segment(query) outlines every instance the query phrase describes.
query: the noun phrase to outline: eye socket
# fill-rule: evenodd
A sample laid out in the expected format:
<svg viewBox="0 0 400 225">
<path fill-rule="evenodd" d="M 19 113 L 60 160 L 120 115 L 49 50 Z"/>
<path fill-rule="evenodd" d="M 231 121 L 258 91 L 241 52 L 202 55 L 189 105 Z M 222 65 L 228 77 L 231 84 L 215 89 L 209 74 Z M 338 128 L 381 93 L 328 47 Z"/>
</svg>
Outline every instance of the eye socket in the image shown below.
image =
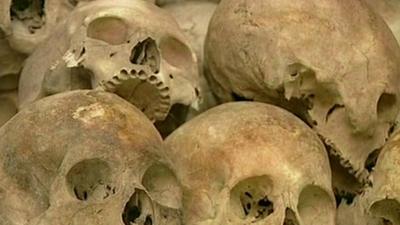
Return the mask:
<svg viewBox="0 0 400 225">
<path fill-rule="evenodd" d="M 102 17 L 94 20 L 88 25 L 87 32 L 87 37 L 103 41 L 111 45 L 118 45 L 122 44 L 126 42 L 128 38 L 128 28 L 125 22 L 121 19 L 114 17 Z"/>
<path fill-rule="evenodd" d="M 156 164 L 149 167 L 149 168 L 144 175 L 142 179 L 142 183 L 153 199 L 162 205 L 172 208 L 176 209 L 180 208 L 182 199 L 182 193 L 178 182 L 173 172 L 169 168 L 164 165 L 160 164 Z"/>
<path fill-rule="evenodd" d="M 71 192 L 77 199 L 81 201 L 98 200 L 102 200 L 107 198 L 116 193 L 116 188 L 111 185 L 111 169 L 107 162 L 99 159 L 88 159 L 80 162 L 73 166 L 67 174 L 66 178 L 67 184 Z"/>
<path fill-rule="evenodd" d="M 391 120 L 392 119 L 396 116 L 398 112 L 397 101 L 396 95 L 387 93 L 383 93 L 380 97 L 377 104 L 377 113 L 379 118 Z"/>
<path fill-rule="evenodd" d="M 328 193 L 319 187 L 313 185 L 309 185 L 303 189 L 301 193 L 299 198 L 299 202 L 297 207 L 299 215 L 304 224 L 311 225 L 330 224 L 334 224 L 335 218 L 335 207 L 334 200 L 330 197 Z"/>
<path fill-rule="evenodd" d="M 397 201 L 393 199 L 385 199 L 380 201 L 376 202 L 371 206 L 370 211 L 372 215 L 379 219 L 380 223 L 378 224 L 389 224 L 387 225 L 396 224 L 400 224 L 400 203 Z"/>
<path fill-rule="evenodd" d="M 161 54 L 166 61 L 173 66 L 178 67 L 186 67 L 192 63 L 193 63 L 193 59 L 192 54 L 190 48 L 180 41 L 175 38 L 171 37 L 168 37 L 161 40 L 160 47 Z"/>
<path fill-rule="evenodd" d="M 272 181 L 266 176 L 255 177 L 249 178 L 240 182 L 231 190 L 230 197 L 231 209 L 233 214 L 244 220 L 250 220 L 253 222 L 263 219 L 267 217 L 274 212 L 274 203 L 268 198 L 267 193 L 271 190 L 272 186 Z"/>
</svg>

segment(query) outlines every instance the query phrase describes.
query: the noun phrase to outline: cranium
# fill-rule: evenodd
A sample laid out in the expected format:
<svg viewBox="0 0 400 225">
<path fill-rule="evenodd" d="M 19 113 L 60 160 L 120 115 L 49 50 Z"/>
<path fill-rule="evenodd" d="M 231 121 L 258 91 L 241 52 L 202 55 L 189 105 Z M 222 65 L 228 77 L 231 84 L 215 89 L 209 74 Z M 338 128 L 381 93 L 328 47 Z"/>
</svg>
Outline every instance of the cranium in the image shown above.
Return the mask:
<svg viewBox="0 0 400 225">
<path fill-rule="evenodd" d="M 131 0 L 108 1 L 100 0 L 78 6 L 63 23 L 59 25 L 50 39 L 45 43 L 28 59 L 21 75 L 19 94 L 21 106 L 48 95 L 74 89 L 80 89 L 97 88 L 116 93 L 134 104 L 140 109 L 152 120 L 160 120 L 164 119 L 172 105 L 179 103 L 185 105 L 189 105 L 196 101 L 199 91 L 197 85 L 198 76 L 196 68 L 196 58 L 183 34 L 171 16 L 151 3 L 143 1 L 138 1 L 133 4 Z"/>
<path fill-rule="evenodd" d="M 220 3 L 210 23 L 205 49 L 205 59 L 209 69 L 211 86 L 222 101 L 230 101 L 237 97 L 272 103 L 288 109 L 300 117 L 316 130 L 328 146 L 331 154 L 339 158 L 340 163 L 361 183 L 368 183 L 368 157 L 374 155 L 374 151 L 382 147 L 392 130 L 399 107 L 400 48 L 392 34 L 382 19 L 371 12 L 361 0 L 348 1 L 340 0 L 311 0 L 289 1 L 257 0 L 253 1 L 239 0 L 232 0 Z"/>
<path fill-rule="evenodd" d="M 3 0 L 0 6 L 0 29 L 3 29 L 7 36 L 12 48 L 24 53 L 32 53 L 36 46 L 43 41 L 49 36 L 56 25 L 61 19 L 71 11 L 78 1 L 74 0 Z"/>
<path fill-rule="evenodd" d="M 382 150 L 375 167 L 371 175 L 373 183 L 372 187 L 367 189 L 363 195 L 358 197 L 354 204 L 350 205 L 343 204 L 339 207 L 338 216 L 338 225 L 357 225 L 361 224 L 372 225 L 400 225 L 400 133 L 398 130 L 385 145 Z"/>
<path fill-rule="evenodd" d="M 141 183 L 135 183 L 139 173 L 148 168 L 160 168 L 155 165 L 156 154 L 161 147 L 161 138 L 152 124 L 139 110 L 116 95 L 101 91 L 75 91 L 48 97 L 28 106 L 14 117 L 0 129 L 0 224 L 11 225 L 34 224 L 32 219 L 49 210 L 50 205 L 57 208 L 63 201 L 69 205 L 75 204 L 74 208 L 69 208 L 67 213 L 80 207 L 92 201 L 100 204 L 103 194 L 116 195 L 121 192 L 120 200 L 128 202 L 129 198 L 123 199 L 129 188 Z M 54 199 L 52 186 L 68 183 L 68 190 L 59 188 L 54 191 L 61 191 L 64 195 Z M 167 176 L 155 176 L 151 169 L 146 179 L 147 184 L 152 184 Z M 157 184 L 155 188 L 143 189 L 142 196 L 147 190 L 157 198 Z M 58 221 L 50 224 L 61 224 L 73 216 L 62 218 Z M 66 180 L 60 180 L 60 176 L 67 172 Z M 129 179 L 123 180 L 118 179 L 130 175 Z M 122 189 L 127 187 L 122 197 Z M 58 216 L 67 215 L 59 212 Z M 107 156 L 111 161 L 106 161 Z"/>
<path fill-rule="evenodd" d="M 201 99 L 199 100 L 197 109 L 177 105 L 176 107 L 172 109 L 166 120 L 161 123 L 156 123 L 157 127 L 162 134 L 166 136 L 186 121 L 187 121 L 217 104 L 214 96 L 205 78 L 203 71 L 203 48 L 209 22 L 217 4 L 212 2 L 192 1 L 180 2 L 166 5 L 164 8 L 174 16 L 180 27 L 189 39 L 198 60 L 199 82 Z"/>
<path fill-rule="evenodd" d="M 335 202 L 331 188 L 331 177 L 328 159 L 324 146 L 315 133 L 296 117 L 277 107 L 262 103 L 246 102 L 239 103 L 228 103 L 211 109 L 186 123 L 172 133 L 166 140 L 166 151 L 165 156 L 170 163 L 182 188 L 182 205 L 183 223 L 190 225 L 236 224 L 301 225 L 335 225 Z"/>
</svg>

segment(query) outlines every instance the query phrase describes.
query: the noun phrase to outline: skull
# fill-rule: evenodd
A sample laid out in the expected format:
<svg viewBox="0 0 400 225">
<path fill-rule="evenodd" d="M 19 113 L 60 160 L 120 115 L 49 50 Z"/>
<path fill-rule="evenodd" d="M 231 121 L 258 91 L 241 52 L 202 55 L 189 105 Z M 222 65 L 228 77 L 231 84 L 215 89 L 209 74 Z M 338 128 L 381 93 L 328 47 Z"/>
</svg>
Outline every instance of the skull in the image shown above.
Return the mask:
<svg viewBox="0 0 400 225">
<path fill-rule="evenodd" d="M 248 102 L 237 102 L 224 104 L 211 109 L 188 122 L 173 132 L 166 140 L 166 157 L 182 188 L 182 205 L 183 223 L 188 225 L 199 224 L 221 224 L 318 225 L 322 224 L 335 225 L 335 202 L 331 188 L 331 177 L 328 159 L 324 146 L 315 133 L 301 121 L 289 113 L 277 107 L 262 103 Z"/>
<path fill-rule="evenodd" d="M 69 13 L 78 2 L 75 0 L 59 0 L 55 1 L 51 0 L 3 0 L 0 6 L 0 29 L 4 30 L 8 37 L 11 47 L 23 53 L 32 53 L 36 46 L 48 37 L 57 23 Z"/>
<path fill-rule="evenodd" d="M 371 5 L 371 9 L 376 10 L 376 12 L 382 16 L 391 29 L 397 40 L 399 44 L 400 42 L 400 1 L 398 0 L 382 0 L 378 1 L 374 0 L 366 0 L 367 4 Z"/>
<path fill-rule="evenodd" d="M 134 104 L 140 109 L 152 120 L 164 120 L 172 105 L 177 104 L 189 105 L 195 102 L 199 91 L 197 86 L 198 76 L 196 65 L 196 58 L 183 34 L 174 20 L 167 13 L 150 3 L 143 1 L 138 1 L 133 4 L 130 0 L 111 1 L 99 0 L 78 6 L 63 23 L 59 25 L 50 39 L 45 43 L 28 59 L 21 75 L 19 94 L 21 106 L 45 96 L 74 89 L 84 89 L 97 88 L 115 93 Z"/>
<path fill-rule="evenodd" d="M 217 4 L 212 2 L 190 1 L 188 2 L 180 2 L 166 5 L 164 8 L 174 16 L 180 27 L 189 39 L 198 60 L 199 82 L 201 92 L 200 94 L 201 98 L 197 109 L 177 105 L 171 109 L 171 112 L 163 123 L 156 123 L 157 128 L 165 137 L 186 121 L 187 121 L 217 104 L 216 100 L 203 74 L 203 48 L 209 22 Z"/>
<path fill-rule="evenodd" d="M 11 49 L 5 37 L 5 34 L 0 33 L 0 107 L 0 127 L 14 115 L 16 114 L 17 110 L 17 95 L 18 81 L 19 75 L 25 56 Z"/>
<path fill-rule="evenodd" d="M 220 2 L 210 23 L 205 49 L 205 58 L 210 75 L 209 80 L 214 91 L 222 101 L 245 98 L 275 104 L 288 109 L 300 117 L 316 130 L 325 142 L 331 154 L 338 158 L 339 164 L 362 184 L 368 183 L 368 172 L 366 168 L 378 149 L 382 147 L 391 132 L 400 107 L 399 100 L 400 49 L 394 37 L 384 22 L 368 9 L 361 0 L 350 1 L 336 0 L 301 0 L 295 2 L 287 0 L 279 1 L 257 0 L 253 1 L 239 0 Z"/>
<path fill-rule="evenodd" d="M 385 145 L 379 157 L 375 168 L 371 175 L 373 182 L 373 186 L 366 191 L 366 193 L 359 197 L 355 203 L 351 205 L 342 204 L 339 208 L 338 215 L 340 225 L 356 225 L 360 224 L 375 225 L 400 225 L 400 133 L 398 130 Z"/>
<path fill-rule="evenodd" d="M 101 91 L 75 91 L 49 97 L 28 106 L 14 117 L 0 129 L 0 224 L 13 225 L 26 224 L 36 217 L 45 212 L 53 204 L 51 186 L 57 179 L 59 174 L 64 171 L 65 157 L 72 161 L 91 156 L 99 158 L 94 161 L 88 158 L 90 164 L 76 167 L 71 170 L 69 179 L 70 185 L 78 184 L 76 195 L 84 198 L 92 193 L 87 191 L 85 195 L 84 185 L 93 183 L 95 179 L 102 180 L 106 173 L 122 167 L 119 163 L 113 168 L 114 164 L 103 164 L 102 158 L 109 154 L 113 154 L 117 158 L 121 158 L 121 163 L 131 158 L 128 152 L 133 152 L 132 155 L 144 155 L 146 151 L 150 153 L 142 157 L 147 161 L 140 161 L 145 168 L 147 162 L 153 162 L 148 158 L 161 147 L 161 138 L 151 123 L 138 109 L 115 95 Z M 85 181 L 81 181 L 80 170 L 92 172 L 94 174 L 86 174 Z M 118 192 L 124 183 L 120 183 L 114 186 Z M 104 182 L 113 182 L 110 177 L 104 177 Z M 128 172 L 129 165 L 125 167 Z M 92 164 L 94 168 L 89 168 Z M 58 222 L 52 224 L 62 224 Z M 119 176 L 115 175 L 115 179 Z"/>
</svg>

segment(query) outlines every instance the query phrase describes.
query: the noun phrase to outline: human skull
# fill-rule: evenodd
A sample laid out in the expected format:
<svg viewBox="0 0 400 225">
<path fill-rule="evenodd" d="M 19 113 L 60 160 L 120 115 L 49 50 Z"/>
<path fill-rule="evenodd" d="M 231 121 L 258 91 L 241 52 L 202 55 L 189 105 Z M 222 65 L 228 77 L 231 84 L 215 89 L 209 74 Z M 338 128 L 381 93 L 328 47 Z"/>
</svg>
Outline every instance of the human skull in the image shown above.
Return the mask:
<svg viewBox="0 0 400 225">
<path fill-rule="evenodd" d="M 389 26 L 396 38 L 399 44 L 400 44 L 400 1 L 398 0 L 365 0 L 370 7 L 374 10 L 380 15 L 381 15 Z"/>
<path fill-rule="evenodd" d="M 8 38 L 7 38 L 12 48 L 20 52 L 28 54 L 33 52 L 36 46 L 48 37 L 58 22 L 64 18 L 74 7 L 79 2 L 75 0 L 2 0 L 2 4 L 0 4 L 0 28 L 7 34 Z"/>
<path fill-rule="evenodd" d="M 70 165 L 67 161 L 88 159 L 90 163 L 101 162 L 97 168 L 74 167 L 68 181 L 80 185 L 90 184 L 98 179 L 102 179 L 102 173 L 110 172 L 108 168 L 113 172 L 124 166 L 125 172 L 134 172 L 127 162 L 131 163 L 137 167 L 138 163 L 145 167 L 151 166 L 151 156 L 156 154 L 161 147 L 161 138 L 152 124 L 139 110 L 116 95 L 101 91 L 74 91 L 45 98 L 28 106 L 14 117 L 0 129 L 0 225 L 24 225 L 47 210 L 50 206 L 54 206 L 51 187 L 61 173 Z M 111 181 L 118 192 L 126 185 L 121 181 L 117 183 L 118 174 L 112 174 L 112 177 L 105 177 L 104 182 Z M 114 158 L 121 161 L 114 164 L 102 164 L 102 158 L 112 153 Z M 76 195 L 86 197 L 92 193 L 81 188 L 76 190 Z M 143 161 L 132 162 L 133 156 L 143 156 Z M 134 186 L 134 176 L 125 181 Z M 86 171 L 93 172 L 85 177 L 78 176 Z M 99 159 L 93 161 L 89 156 L 97 157 Z M 69 196 L 65 196 L 56 201 L 61 201 Z M 61 224 L 60 220 L 52 224 Z M 99 169 L 94 171 L 90 169 Z"/>
<path fill-rule="evenodd" d="M 204 44 L 209 22 L 217 4 L 212 2 L 196 1 L 187 1 L 185 2 L 180 2 L 168 4 L 164 7 L 176 20 L 183 31 L 188 38 L 198 59 L 199 83 L 201 93 L 200 94 L 201 98 L 198 102 L 198 107 L 197 109 L 177 105 L 171 109 L 171 113 L 167 116 L 166 120 L 161 123 L 156 123 L 157 128 L 165 137 L 182 124 L 217 104 L 215 97 L 210 88 L 205 78 L 203 71 L 203 52 Z"/>
<path fill-rule="evenodd" d="M 82 89 L 97 88 L 115 93 L 134 104 L 140 109 L 152 120 L 164 120 L 172 105 L 179 103 L 185 105 L 195 104 L 198 92 L 198 76 L 196 65 L 196 58 L 183 34 L 171 16 L 151 3 L 143 1 L 138 1 L 133 4 L 131 0 L 125 0 L 113 1 L 101 0 L 88 3 L 76 8 L 64 22 L 58 26 L 51 38 L 45 43 L 28 59 L 21 75 L 19 90 L 20 102 L 21 106 L 45 96 L 73 89 Z"/>
<path fill-rule="evenodd" d="M 331 176 L 327 154 L 322 143 L 314 132 L 299 119 L 282 109 L 262 103 L 248 102 L 237 102 L 224 104 L 211 109 L 188 122 L 176 130 L 165 140 L 166 146 L 165 155 L 182 188 L 182 208 L 183 224 L 193 225 L 236 224 L 301 225 L 335 225 L 335 202 L 331 188 Z"/>
<path fill-rule="evenodd" d="M 399 110 L 400 49 L 395 39 L 383 20 L 370 11 L 361 0 L 348 1 L 340 0 L 311 0 L 290 1 L 257 0 L 253 1 L 238 0 L 220 2 L 210 24 L 205 49 L 205 59 L 210 74 L 209 79 L 214 92 L 224 101 L 230 101 L 237 97 L 272 103 L 288 109 L 300 117 L 316 130 L 325 142 L 331 154 L 339 158 L 340 163 L 362 184 L 368 184 L 367 158 L 383 145 L 391 131 Z"/>
<path fill-rule="evenodd" d="M 25 56 L 11 49 L 6 39 L 5 34 L 0 32 L 0 127 L 14 115 L 16 114 L 17 110 L 17 96 L 18 80 L 19 76 Z"/>
</svg>

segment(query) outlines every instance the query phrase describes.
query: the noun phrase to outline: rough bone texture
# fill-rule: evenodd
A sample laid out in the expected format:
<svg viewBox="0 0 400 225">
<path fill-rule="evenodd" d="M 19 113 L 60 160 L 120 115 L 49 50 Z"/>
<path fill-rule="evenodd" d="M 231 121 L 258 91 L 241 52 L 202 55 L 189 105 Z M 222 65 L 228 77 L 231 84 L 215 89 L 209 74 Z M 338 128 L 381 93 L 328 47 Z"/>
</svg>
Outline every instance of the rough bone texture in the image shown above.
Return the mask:
<svg viewBox="0 0 400 225">
<path fill-rule="evenodd" d="M 244 102 L 240 103 L 228 103 L 211 109 L 188 122 L 173 132 L 166 140 L 166 155 L 182 187 L 183 193 L 183 224 L 260 224 L 277 225 L 288 224 L 311 225 L 324 224 L 335 225 L 335 203 L 331 187 L 331 177 L 328 158 L 322 143 L 310 128 L 300 120 L 286 111 L 273 106 L 261 103 Z"/>
<path fill-rule="evenodd" d="M 103 0 L 88 3 L 76 8 L 65 21 L 57 27 L 48 42 L 42 44 L 38 50 L 28 58 L 21 76 L 19 95 L 21 106 L 45 96 L 74 89 L 84 89 L 97 88 L 116 93 L 138 107 L 152 120 L 163 120 L 167 115 L 171 107 L 175 104 L 191 105 L 197 100 L 199 91 L 196 58 L 187 40 L 172 17 L 162 10 L 150 3 L 143 1 L 138 1 L 133 4 L 130 0 L 110 1 Z"/>
<path fill-rule="evenodd" d="M 205 58 L 210 74 L 209 79 L 214 91 L 222 101 L 230 101 L 234 99 L 248 99 L 272 103 L 288 109 L 303 119 L 318 132 L 330 151 L 348 171 L 362 183 L 368 183 L 367 159 L 378 149 L 382 147 L 385 141 L 389 136 L 399 110 L 400 49 L 392 33 L 382 19 L 368 9 L 363 1 L 323 0 L 314 1 L 304 0 L 294 2 L 290 1 L 255 0 L 257 1 L 233 0 L 220 2 L 210 24 L 205 49 Z M 336 187 L 341 189 L 339 182 Z"/>
<path fill-rule="evenodd" d="M 28 106 L 18 114 L 0 129 L 0 224 L 15 225 L 25 224 L 36 220 L 41 224 L 71 224 L 71 220 L 78 219 L 80 215 L 72 216 L 79 211 L 81 216 L 84 212 L 79 210 L 86 207 L 88 203 L 109 204 L 103 198 L 110 201 L 107 197 L 115 201 L 115 209 L 103 212 L 107 214 L 114 212 L 116 217 L 116 210 L 120 205 L 119 218 L 113 224 L 117 224 L 121 220 L 124 206 L 129 201 L 129 197 L 135 193 L 135 188 L 146 191 L 139 181 L 148 167 L 154 164 L 157 155 L 161 148 L 161 137 L 148 119 L 136 108 L 116 95 L 100 91 L 76 91 L 49 97 Z M 55 214 L 45 213 L 43 217 L 38 217 L 42 212 L 63 211 Z M 93 215 L 94 220 L 102 217 Z M 147 180 L 152 180 L 155 176 L 150 176 Z"/>
</svg>

